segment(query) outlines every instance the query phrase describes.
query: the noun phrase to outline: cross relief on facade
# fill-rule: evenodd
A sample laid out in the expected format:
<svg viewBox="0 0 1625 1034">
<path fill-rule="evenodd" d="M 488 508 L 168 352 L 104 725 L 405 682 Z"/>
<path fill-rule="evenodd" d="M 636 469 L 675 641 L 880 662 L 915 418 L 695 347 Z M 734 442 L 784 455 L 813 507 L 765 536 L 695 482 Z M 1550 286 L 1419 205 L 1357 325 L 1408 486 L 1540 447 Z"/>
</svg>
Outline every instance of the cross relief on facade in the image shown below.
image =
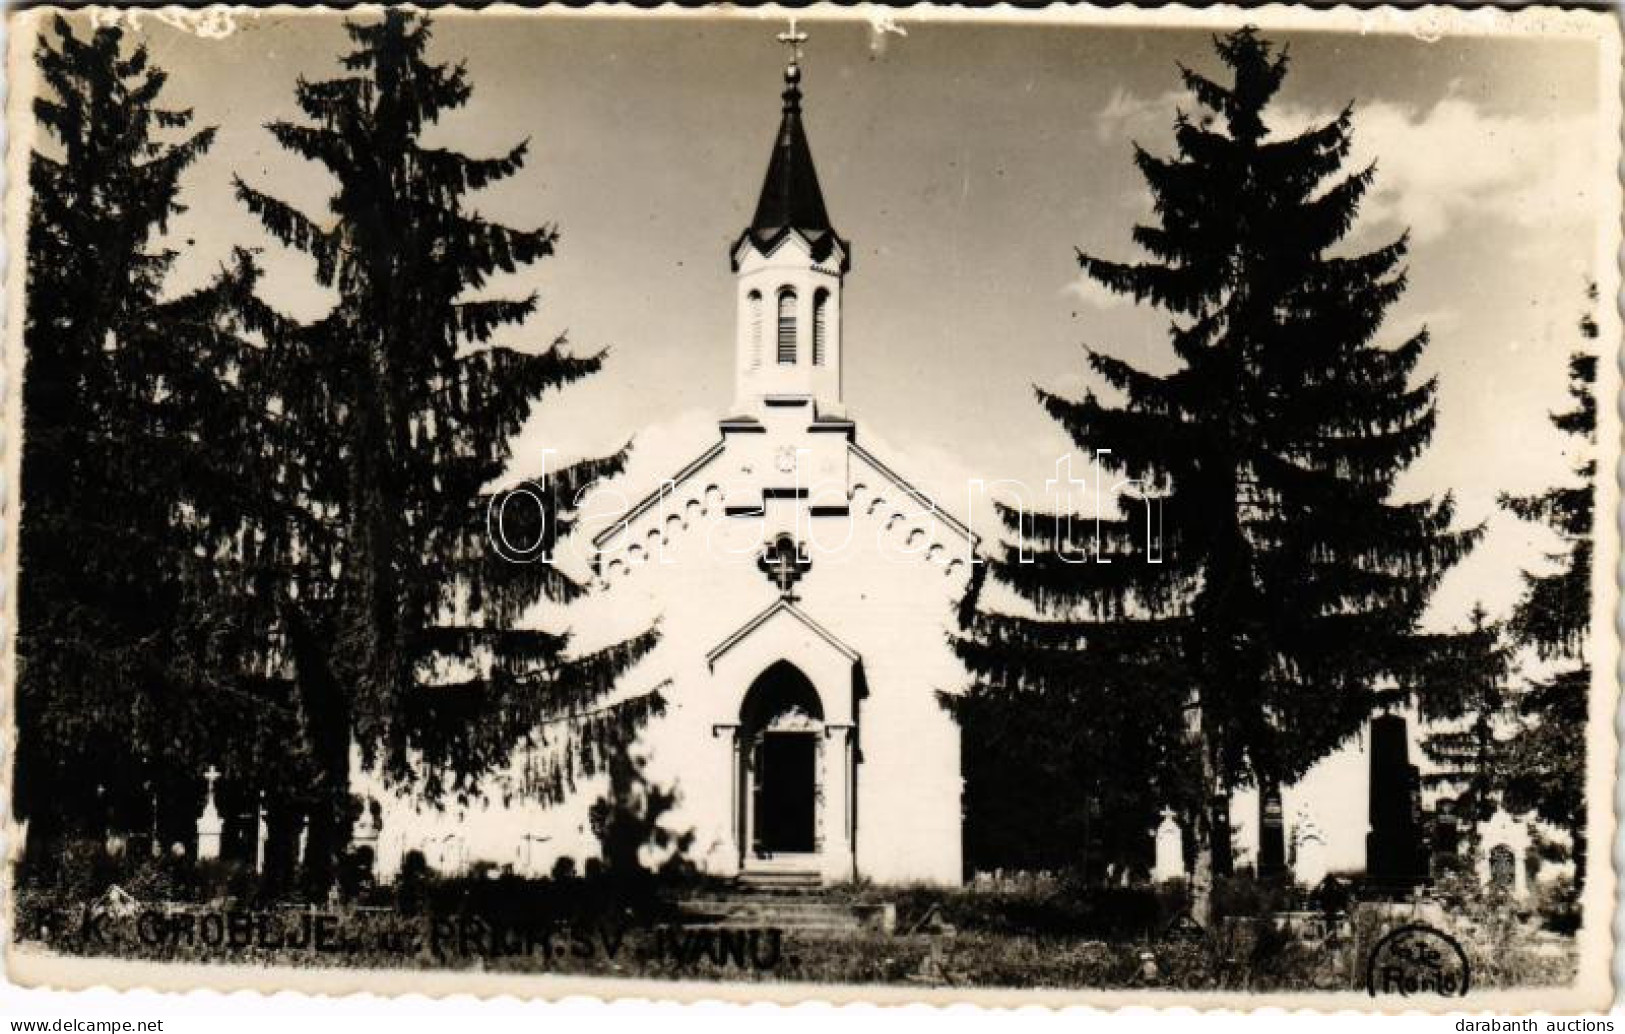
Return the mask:
<svg viewBox="0 0 1625 1034">
<path fill-rule="evenodd" d="M 793 599 L 793 586 L 811 569 L 811 561 L 791 536 L 785 533 L 765 546 L 758 560 L 758 567 L 779 590 L 782 598 Z"/>
</svg>

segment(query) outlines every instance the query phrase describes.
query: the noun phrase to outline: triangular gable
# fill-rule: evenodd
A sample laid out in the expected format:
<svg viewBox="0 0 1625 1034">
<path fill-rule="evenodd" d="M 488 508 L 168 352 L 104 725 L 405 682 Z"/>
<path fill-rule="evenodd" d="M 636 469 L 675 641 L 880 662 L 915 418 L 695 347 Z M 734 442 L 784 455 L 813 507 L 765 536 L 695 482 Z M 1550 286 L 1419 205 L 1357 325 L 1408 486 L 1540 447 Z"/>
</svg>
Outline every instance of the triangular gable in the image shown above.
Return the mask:
<svg viewBox="0 0 1625 1034">
<path fill-rule="evenodd" d="M 726 438 L 715 443 L 704 453 L 668 479 L 620 516 L 613 524 L 596 535 L 592 541 L 594 547 L 600 550 L 635 521 L 656 506 L 660 500 L 714 461 L 726 448 Z M 912 501 L 924 508 L 951 530 L 969 542 L 974 550 L 980 547 L 980 537 L 949 511 L 941 507 L 927 495 L 855 441 L 849 441 L 848 448 L 850 452 L 883 477 Z M 850 435 L 856 428 L 851 421 L 832 421 L 828 428 L 844 430 Z"/>
<path fill-rule="evenodd" d="M 787 598 L 780 598 L 712 648 L 706 655 L 707 666 L 713 668 L 720 658 L 745 640 L 779 614 L 784 613 L 799 622 L 854 665 L 862 659 L 858 653 L 814 620 Z"/>
</svg>

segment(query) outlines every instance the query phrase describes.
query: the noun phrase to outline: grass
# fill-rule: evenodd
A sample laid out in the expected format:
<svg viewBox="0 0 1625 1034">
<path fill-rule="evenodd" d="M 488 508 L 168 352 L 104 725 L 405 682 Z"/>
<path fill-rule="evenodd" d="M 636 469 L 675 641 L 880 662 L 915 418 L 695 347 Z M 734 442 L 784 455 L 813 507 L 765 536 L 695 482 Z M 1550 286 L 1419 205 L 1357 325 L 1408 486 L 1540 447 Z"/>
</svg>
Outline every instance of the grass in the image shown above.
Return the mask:
<svg viewBox="0 0 1625 1034">
<path fill-rule="evenodd" d="M 1342 935 L 1325 944 L 1302 940 L 1276 929 L 1268 917 L 1284 903 L 1255 888 L 1233 888 L 1226 901 L 1242 912 L 1191 940 L 1163 935 L 1183 905 L 1179 895 L 1166 890 L 1084 888 L 1061 881 L 1038 889 L 843 886 L 826 891 L 827 899 L 897 905 L 897 934 L 866 932 L 835 936 L 769 931 L 718 933 L 681 928 L 665 894 L 641 884 L 633 907 L 611 887 L 579 879 L 568 881 L 440 880 L 416 888 L 405 905 L 345 905 L 327 909 L 262 903 L 237 907 L 218 897 L 211 903 L 148 905 L 143 913 L 85 926 L 87 896 L 25 886 L 15 900 L 17 938 L 68 953 L 191 962 L 564 973 L 628 978 L 1070 989 L 1153 987 L 1181 990 L 1361 990 L 1365 950 L 1393 920 L 1379 909 L 1361 909 Z M 1531 927 L 1502 903 L 1480 901 L 1450 914 L 1451 932 L 1468 951 L 1475 988 L 1559 986 L 1573 981 L 1577 961 L 1572 937 L 1531 933 Z"/>
</svg>

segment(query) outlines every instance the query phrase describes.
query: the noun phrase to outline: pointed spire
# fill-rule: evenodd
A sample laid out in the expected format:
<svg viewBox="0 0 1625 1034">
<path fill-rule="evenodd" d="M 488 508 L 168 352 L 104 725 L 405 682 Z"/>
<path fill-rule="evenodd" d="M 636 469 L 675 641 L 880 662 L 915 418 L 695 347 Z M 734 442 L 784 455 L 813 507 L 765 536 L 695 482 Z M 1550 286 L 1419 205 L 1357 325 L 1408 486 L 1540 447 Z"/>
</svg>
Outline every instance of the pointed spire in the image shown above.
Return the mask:
<svg viewBox="0 0 1625 1034">
<path fill-rule="evenodd" d="M 833 232 L 821 192 L 801 117 L 800 68 L 792 63 L 786 68 L 782 120 L 751 228 L 758 238 L 773 236 L 785 228 L 798 229 L 809 235 Z"/>
<path fill-rule="evenodd" d="M 789 32 L 777 37 L 794 49 L 785 70 L 781 122 L 758 203 L 746 235 L 763 253 L 772 250 L 789 231 L 799 232 L 812 245 L 816 259 L 826 258 L 837 244 L 841 244 L 843 253 L 847 250 L 835 232 L 824 202 L 801 116 L 801 88 L 800 45 L 808 37 L 797 31 L 793 20 Z"/>
</svg>

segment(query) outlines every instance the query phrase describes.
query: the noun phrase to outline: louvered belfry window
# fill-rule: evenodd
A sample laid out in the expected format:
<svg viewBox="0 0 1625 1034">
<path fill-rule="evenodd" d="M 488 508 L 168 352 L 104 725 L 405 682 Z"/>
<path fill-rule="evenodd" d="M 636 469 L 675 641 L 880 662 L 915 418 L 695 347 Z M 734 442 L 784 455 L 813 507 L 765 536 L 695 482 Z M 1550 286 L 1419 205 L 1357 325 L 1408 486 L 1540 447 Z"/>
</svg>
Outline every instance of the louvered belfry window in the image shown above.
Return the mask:
<svg viewBox="0 0 1625 1034">
<path fill-rule="evenodd" d="M 826 361 L 826 331 L 829 294 L 826 290 L 820 290 L 816 293 L 814 302 L 813 323 L 812 360 L 815 366 L 823 366 Z"/>
<path fill-rule="evenodd" d="M 763 300 L 760 291 L 751 291 L 748 296 L 748 308 L 750 343 L 750 366 L 753 370 L 761 365 L 762 353 L 763 318 Z"/>
<path fill-rule="evenodd" d="M 796 295 L 793 290 L 785 289 L 778 295 L 778 328 L 777 349 L 778 363 L 793 366 L 797 361 L 796 322 Z"/>
</svg>

